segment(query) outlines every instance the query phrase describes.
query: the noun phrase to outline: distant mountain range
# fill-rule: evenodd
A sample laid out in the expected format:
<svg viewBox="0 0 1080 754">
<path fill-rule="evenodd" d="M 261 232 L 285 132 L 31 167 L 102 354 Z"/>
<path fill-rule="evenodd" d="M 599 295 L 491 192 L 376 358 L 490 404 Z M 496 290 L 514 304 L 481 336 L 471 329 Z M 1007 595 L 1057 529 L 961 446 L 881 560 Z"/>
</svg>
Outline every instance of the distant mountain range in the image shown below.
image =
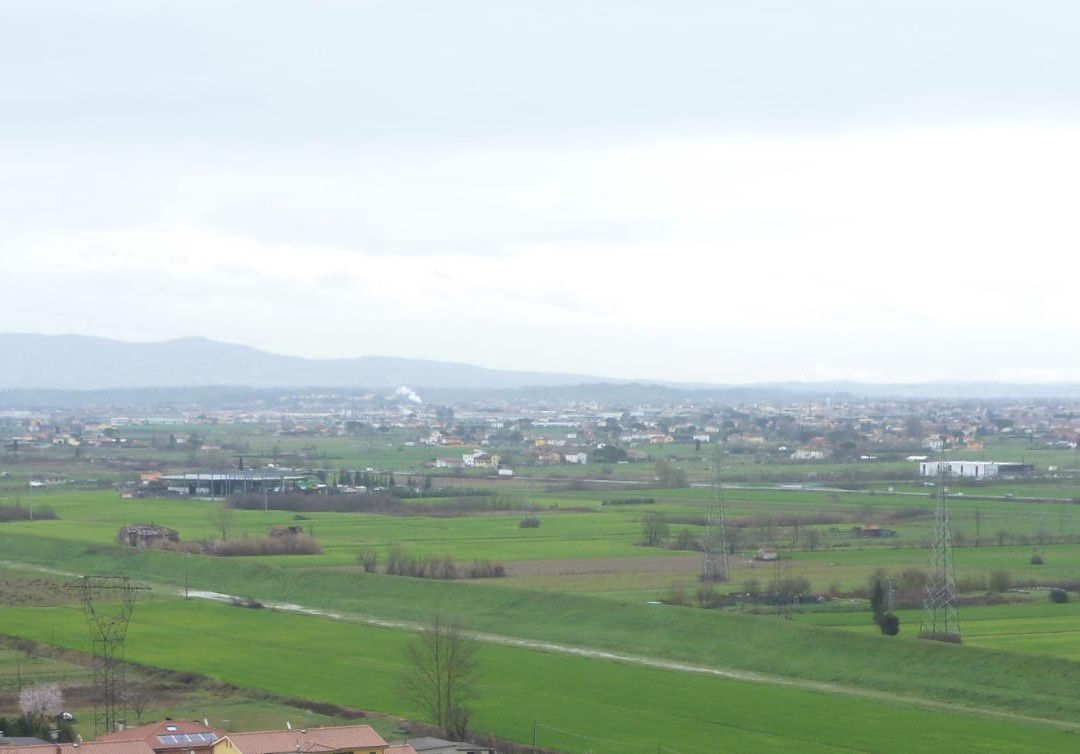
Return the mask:
<svg viewBox="0 0 1080 754">
<path fill-rule="evenodd" d="M 567 385 L 605 381 L 595 377 L 567 374 L 507 371 L 456 363 L 374 356 L 345 359 L 314 359 L 274 354 L 247 346 L 194 337 L 151 343 L 137 343 L 77 335 L 0 334 L 0 389 L 23 388 L 69 390 L 96 390 L 120 388 L 163 388 L 213 386 L 280 387 L 351 387 L 382 388 L 406 385 L 413 388 L 472 388 L 499 389 L 535 386 Z"/>
<path fill-rule="evenodd" d="M 173 390 L 225 386 L 241 389 L 290 388 L 330 388 L 383 390 L 405 385 L 447 400 L 465 396 L 480 399 L 483 392 L 542 399 L 619 400 L 630 402 L 656 400 L 664 402 L 693 397 L 735 402 L 832 397 L 850 399 L 893 397 L 971 399 L 1080 397 L 1080 384 L 1040 384 L 987 382 L 955 383 L 877 384 L 853 382 L 777 382 L 748 385 L 710 385 L 666 382 L 640 382 L 575 374 L 499 370 L 458 363 L 374 356 L 345 359 L 313 359 L 269 353 L 255 348 L 197 337 L 150 343 L 136 343 L 78 335 L 0 334 L 0 390 L 43 398 L 46 391 Z"/>
</svg>

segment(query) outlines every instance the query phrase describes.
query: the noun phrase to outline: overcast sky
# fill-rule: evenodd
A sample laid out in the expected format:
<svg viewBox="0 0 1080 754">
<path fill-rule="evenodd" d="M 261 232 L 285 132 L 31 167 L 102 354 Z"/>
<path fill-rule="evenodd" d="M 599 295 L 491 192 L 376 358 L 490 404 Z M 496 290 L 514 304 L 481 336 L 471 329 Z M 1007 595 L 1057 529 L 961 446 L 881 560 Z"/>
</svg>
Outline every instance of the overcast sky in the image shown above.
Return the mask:
<svg viewBox="0 0 1080 754">
<path fill-rule="evenodd" d="M 138 341 L 200 335 L 303 356 L 389 355 L 461 361 L 492 367 L 709 382 L 845 379 L 904 382 L 943 379 L 1080 380 L 1080 3 L 1060 2 L 793 0 L 610 2 L 408 0 L 296 2 L 71 2 L 0 0 L 0 331 L 90 334 Z"/>
</svg>

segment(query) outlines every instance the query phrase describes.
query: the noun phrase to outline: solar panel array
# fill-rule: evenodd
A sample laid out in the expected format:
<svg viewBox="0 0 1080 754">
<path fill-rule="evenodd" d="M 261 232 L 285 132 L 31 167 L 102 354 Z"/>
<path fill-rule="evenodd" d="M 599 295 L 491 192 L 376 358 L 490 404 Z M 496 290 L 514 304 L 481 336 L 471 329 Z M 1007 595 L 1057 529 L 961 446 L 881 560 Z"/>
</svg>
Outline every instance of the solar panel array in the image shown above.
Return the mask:
<svg viewBox="0 0 1080 754">
<path fill-rule="evenodd" d="M 158 740 L 164 745 L 201 744 L 213 743 L 216 736 L 212 733 L 192 733 L 188 734 L 168 735 L 158 736 Z"/>
</svg>

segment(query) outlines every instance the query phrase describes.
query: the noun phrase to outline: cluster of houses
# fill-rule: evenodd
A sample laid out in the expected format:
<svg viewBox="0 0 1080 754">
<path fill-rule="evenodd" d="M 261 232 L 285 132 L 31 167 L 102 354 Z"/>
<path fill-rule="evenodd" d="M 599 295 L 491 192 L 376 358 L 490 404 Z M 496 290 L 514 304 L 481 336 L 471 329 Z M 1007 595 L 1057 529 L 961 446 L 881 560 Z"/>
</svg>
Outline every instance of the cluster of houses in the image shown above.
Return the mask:
<svg viewBox="0 0 1080 754">
<path fill-rule="evenodd" d="M 767 456 L 770 461 L 872 460 L 886 454 L 935 453 L 943 448 L 981 451 L 991 439 L 1022 437 L 1029 446 L 1076 450 L 1080 436 L 1080 404 L 1021 401 L 976 402 L 891 400 L 760 402 L 725 406 L 708 401 L 626 406 L 576 400 L 554 405 L 543 401 L 487 401 L 482 405 L 437 406 L 392 396 L 343 397 L 329 394 L 296 396 L 295 405 L 275 411 L 234 409 L 179 411 L 170 416 L 65 416 L 59 412 L 0 411 L 0 436 L 8 450 L 36 447 L 75 446 L 169 447 L 215 455 L 214 461 L 228 462 L 226 450 L 197 426 L 182 432 L 183 424 L 208 425 L 255 425 L 262 434 L 375 437 L 384 432 L 396 445 L 431 448 L 430 466 L 441 469 L 507 469 L 516 465 L 541 466 L 609 462 L 601 451 L 604 445 L 616 445 L 630 462 L 663 456 L 670 444 L 706 445 L 722 441 L 729 452 Z M 174 431 L 152 433 L 146 428 L 167 423 Z"/>
</svg>

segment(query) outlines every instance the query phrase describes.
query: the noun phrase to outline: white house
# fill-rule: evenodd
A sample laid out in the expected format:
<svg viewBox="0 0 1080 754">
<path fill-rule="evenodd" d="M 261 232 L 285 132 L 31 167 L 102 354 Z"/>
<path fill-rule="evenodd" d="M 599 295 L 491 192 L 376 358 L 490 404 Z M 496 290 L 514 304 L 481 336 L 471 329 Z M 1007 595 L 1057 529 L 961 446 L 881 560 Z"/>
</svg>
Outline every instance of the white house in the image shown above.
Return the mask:
<svg viewBox="0 0 1080 754">
<path fill-rule="evenodd" d="M 563 459 L 565 463 L 572 464 L 587 464 L 587 453 L 583 452 L 571 453 L 564 454 Z"/>
<path fill-rule="evenodd" d="M 471 453 L 462 454 L 462 464 L 464 467 L 477 468 L 488 468 L 497 467 L 499 463 L 500 457 L 480 450 L 475 450 Z"/>
</svg>

